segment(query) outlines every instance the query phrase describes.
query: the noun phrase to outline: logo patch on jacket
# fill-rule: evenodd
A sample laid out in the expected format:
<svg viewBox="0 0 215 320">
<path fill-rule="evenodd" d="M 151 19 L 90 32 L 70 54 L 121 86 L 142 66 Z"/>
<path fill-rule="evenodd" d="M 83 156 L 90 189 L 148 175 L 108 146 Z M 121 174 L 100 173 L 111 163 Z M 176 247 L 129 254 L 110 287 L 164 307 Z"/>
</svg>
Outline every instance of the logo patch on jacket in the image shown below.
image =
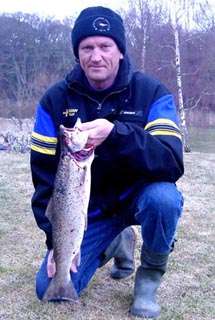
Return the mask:
<svg viewBox="0 0 215 320">
<path fill-rule="evenodd" d="M 128 110 L 121 110 L 120 113 L 122 115 L 129 115 L 133 116 L 131 115 L 136 116 L 143 116 L 143 111 L 141 110 L 134 110 L 136 111 Z"/>
<path fill-rule="evenodd" d="M 75 115 L 78 111 L 78 109 L 74 108 L 69 108 L 67 109 L 63 112 L 63 116 L 67 117 L 71 117 Z"/>
</svg>

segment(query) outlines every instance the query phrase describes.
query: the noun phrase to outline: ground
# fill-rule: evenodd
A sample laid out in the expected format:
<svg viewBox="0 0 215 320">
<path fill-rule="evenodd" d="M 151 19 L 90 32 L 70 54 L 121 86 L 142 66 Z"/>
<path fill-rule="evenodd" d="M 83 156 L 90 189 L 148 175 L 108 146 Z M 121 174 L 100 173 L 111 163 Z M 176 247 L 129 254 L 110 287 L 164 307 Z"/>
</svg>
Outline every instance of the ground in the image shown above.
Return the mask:
<svg viewBox="0 0 215 320">
<path fill-rule="evenodd" d="M 132 298 L 134 276 L 122 281 L 115 281 L 110 279 L 109 274 L 111 263 L 99 270 L 88 288 L 82 295 L 79 303 L 74 307 L 67 303 L 56 304 L 48 303 L 42 303 L 35 297 L 35 275 L 45 251 L 44 235 L 37 227 L 30 208 L 30 199 L 33 191 L 29 169 L 29 154 L 10 154 L 0 150 L 0 201 L 1 205 L 0 218 L 0 320 L 38 319 L 49 320 L 55 319 L 62 320 L 72 319 L 79 320 L 127 320 L 132 318 L 127 314 Z M 215 320 L 215 306 L 214 302 L 215 284 L 215 252 L 214 248 L 215 238 L 214 214 L 215 210 L 215 153 L 207 153 L 193 152 L 185 155 L 185 174 L 178 184 L 179 189 L 183 192 L 185 199 L 184 211 L 178 231 L 176 247 L 170 258 L 169 270 L 164 277 L 162 284 L 159 290 L 159 300 L 162 306 L 162 314 L 159 320 Z M 139 263 L 140 236 L 136 248 L 136 267 Z"/>
</svg>

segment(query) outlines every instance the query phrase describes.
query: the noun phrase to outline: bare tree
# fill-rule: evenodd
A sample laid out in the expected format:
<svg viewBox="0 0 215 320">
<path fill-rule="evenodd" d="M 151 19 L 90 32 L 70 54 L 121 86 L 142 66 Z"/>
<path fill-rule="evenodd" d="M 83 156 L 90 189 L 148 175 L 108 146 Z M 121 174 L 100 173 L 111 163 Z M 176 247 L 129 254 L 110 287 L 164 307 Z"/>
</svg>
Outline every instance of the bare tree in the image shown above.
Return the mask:
<svg viewBox="0 0 215 320">
<path fill-rule="evenodd" d="M 151 27 L 156 20 L 161 20 L 161 11 L 162 7 L 161 4 L 154 4 L 148 0 L 132 0 L 134 1 L 129 0 L 128 3 L 129 3 L 128 12 L 125 12 L 125 22 L 128 39 L 130 50 L 131 48 L 131 56 L 135 56 L 135 61 L 137 66 L 140 70 L 144 71 L 146 67 L 146 61 L 147 47 L 150 39 L 151 33 Z"/>
<path fill-rule="evenodd" d="M 180 31 L 182 27 L 186 31 L 198 28 L 197 27 L 197 18 L 202 14 L 206 17 L 206 12 L 210 12 L 209 8 L 210 8 L 208 0 L 199 1 L 199 0 L 172 0 L 168 3 L 169 11 L 170 22 L 173 32 L 175 45 L 174 49 L 175 53 L 175 63 L 177 86 L 177 91 L 179 107 L 179 112 L 181 121 L 181 125 L 183 136 L 184 148 L 185 152 L 190 151 L 189 138 L 186 120 L 185 105 L 184 100 L 183 83 L 182 79 L 183 79 L 182 67 L 181 52 Z M 197 106 L 201 100 L 202 96 L 210 94 L 208 92 L 204 87 L 195 101 L 195 106 Z M 210 16 L 210 14 L 207 15 Z"/>
<path fill-rule="evenodd" d="M 15 116 L 20 118 L 32 115 L 37 100 L 48 86 L 63 76 L 67 73 L 74 62 L 72 55 L 72 51 L 70 39 L 71 27 L 70 22 L 72 21 L 68 19 L 63 23 L 52 19 L 42 19 L 34 15 L 19 13 L 8 15 L 0 15 L 0 45 L 2 52 L 0 59 L 0 84 L 1 88 L 0 97 L 0 114 L 5 115 L 8 117 Z"/>
<path fill-rule="evenodd" d="M 124 12 L 124 18 L 127 35 L 127 47 L 134 69 L 141 69 L 164 82 L 174 94 L 179 105 L 181 122 L 185 119 L 185 125 L 189 124 L 212 125 L 215 111 L 214 93 L 215 73 L 215 45 L 214 6 L 209 5 L 212 0 L 206 0 L 174 1 L 175 18 L 174 29 L 170 17 L 170 6 L 162 6 L 161 0 L 153 2 L 138 0 L 131 2 L 127 13 L 121 9 L 120 13 Z M 12 15 L 0 14 L 0 46 L 2 50 L 0 57 L 0 115 L 4 117 L 30 117 L 34 111 L 35 104 L 42 94 L 50 84 L 63 77 L 74 64 L 71 48 L 70 34 L 73 23 L 71 18 L 66 19 L 63 23 L 49 18 L 43 19 L 36 16 L 19 13 Z M 207 113 L 207 118 L 199 115 L 203 113 Z"/>
<path fill-rule="evenodd" d="M 170 22 L 172 29 L 174 37 L 174 41 L 175 61 L 176 76 L 177 86 L 177 90 L 179 109 L 180 120 L 183 137 L 183 141 L 185 153 L 190 151 L 190 147 L 188 141 L 188 131 L 186 122 L 186 118 L 184 105 L 183 90 L 182 81 L 181 60 L 180 44 L 179 31 L 180 26 L 179 21 L 182 15 L 182 13 L 184 9 L 185 1 L 177 0 L 172 0 L 169 6 L 169 12 Z"/>
</svg>

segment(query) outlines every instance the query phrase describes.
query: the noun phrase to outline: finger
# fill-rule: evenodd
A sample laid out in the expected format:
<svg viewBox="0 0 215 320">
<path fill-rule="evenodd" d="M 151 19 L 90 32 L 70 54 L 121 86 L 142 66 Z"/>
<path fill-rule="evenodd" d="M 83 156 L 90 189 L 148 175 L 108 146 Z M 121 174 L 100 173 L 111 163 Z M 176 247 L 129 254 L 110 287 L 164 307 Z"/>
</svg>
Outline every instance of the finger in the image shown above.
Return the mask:
<svg viewBox="0 0 215 320">
<path fill-rule="evenodd" d="M 49 278 L 53 278 L 56 272 L 56 268 L 55 263 L 48 265 L 47 268 L 47 273 Z"/>
<path fill-rule="evenodd" d="M 53 250 L 51 250 L 48 256 L 47 267 L 47 273 L 49 278 L 51 278 L 55 275 L 56 269 L 56 265 L 54 261 L 53 252 Z"/>
<path fill-rule="evenodd" d="M 77 267 L 75 264 L 72 264 L 70 268 L 71 272 L 76 273 L 78 272 Z"/>
<path fill-rule="evenodd" d="M 91 146 L 91 145 L 95 146 L 93 145 L 97 145 L 97 140 L 99 139 L 97 139 L 93 136 L 89 136 L 87 141 L 87 145 Z"/>
<path fill-rule="evenodd" d="M 80 124 L 79 129 L 82 131 L 89 130 L 94 128 L 98 126 L 98 121 L 97 121 L 98 119 L 95 120 L 83 123 Z"/>
</svg>

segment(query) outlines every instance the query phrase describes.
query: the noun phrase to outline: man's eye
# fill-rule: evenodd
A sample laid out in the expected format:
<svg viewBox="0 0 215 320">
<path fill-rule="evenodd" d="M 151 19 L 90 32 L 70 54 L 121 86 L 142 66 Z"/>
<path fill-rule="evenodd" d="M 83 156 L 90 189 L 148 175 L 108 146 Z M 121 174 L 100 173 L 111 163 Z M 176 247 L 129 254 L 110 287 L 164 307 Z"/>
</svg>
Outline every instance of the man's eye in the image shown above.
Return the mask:
<svg viewBox="0 0 215 320">
<path fill-rule="evenodd" d="M 87 51 L 89 51 L 93 49 L 91 46 L 86 46 L 82 48 L 82 50 Z"/>
<path fill-rule="evenodd" d="M 106 49 L 110 47 L 110 45 L 106 44 L 105 44 L 101 46 L 103 49 Z"/>
</svg>

